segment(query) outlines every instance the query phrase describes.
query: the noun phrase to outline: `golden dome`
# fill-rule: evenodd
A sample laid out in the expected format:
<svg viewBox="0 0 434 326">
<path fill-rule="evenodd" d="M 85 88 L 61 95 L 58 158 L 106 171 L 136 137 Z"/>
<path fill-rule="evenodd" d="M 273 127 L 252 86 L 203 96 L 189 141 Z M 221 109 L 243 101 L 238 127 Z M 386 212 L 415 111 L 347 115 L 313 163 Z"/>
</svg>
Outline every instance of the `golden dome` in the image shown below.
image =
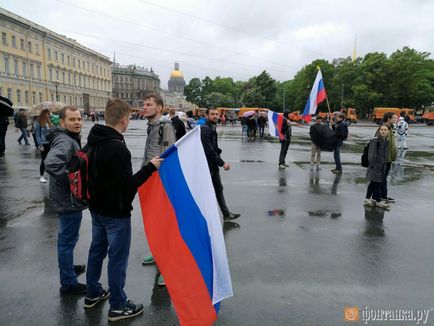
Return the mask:
<svg viewBox="0 0 434 326">
<path fill-rule="evenodd" d="M 173 70 L 170 75 L 170 78 L 182 78 L 184 77 L 182 72 L 178 70 Z"/>
</svg>

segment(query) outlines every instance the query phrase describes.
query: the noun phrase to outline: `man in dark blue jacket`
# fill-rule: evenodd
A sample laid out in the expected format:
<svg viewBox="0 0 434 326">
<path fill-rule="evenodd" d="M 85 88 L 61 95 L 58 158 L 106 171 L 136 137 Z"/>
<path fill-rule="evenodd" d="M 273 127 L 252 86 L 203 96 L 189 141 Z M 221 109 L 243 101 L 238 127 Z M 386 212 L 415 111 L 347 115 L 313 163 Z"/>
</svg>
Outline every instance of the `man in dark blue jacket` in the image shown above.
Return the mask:
<svg viewBox="0 0 434 326">
<path fill-rule="evenodd" d="M 344 113 L 338 112 L 340 113 L 337 113 L 335 118 L 337 122 L 333 125 L 333 129 L 335 133 L 335 135 L 337 139 L 337 144 L 334 150 L 334 158 L 336 166 L 335 169 L 331 170 L 333 174 L 342 174 L 342 167 L 340 155 L 340 150 L 343 143 L 347 138 L 348 136 L 348 129 L 347 125 L 344 121 L 346 117 Z"/>
<path fill-rule="evenodd" d="M 230 212 L 227 207 L 223 193 L 223 188 L 219 171 L 219 167 L 223 167 L 226 171 L 230 170 L 230 165 L 223 160 L 220 156 L 222 150 L 218 146 L 218 138 L 216 128 L 219 113 L 215 108 L 211 107 L 206 110 L 207 122 L 201 126 L 201 139 L 207 160 L 209 168 L 218 203 L 222 212 L 224 220 L 229 220 L 238 218 L 240 214 Z"/>
</svg>

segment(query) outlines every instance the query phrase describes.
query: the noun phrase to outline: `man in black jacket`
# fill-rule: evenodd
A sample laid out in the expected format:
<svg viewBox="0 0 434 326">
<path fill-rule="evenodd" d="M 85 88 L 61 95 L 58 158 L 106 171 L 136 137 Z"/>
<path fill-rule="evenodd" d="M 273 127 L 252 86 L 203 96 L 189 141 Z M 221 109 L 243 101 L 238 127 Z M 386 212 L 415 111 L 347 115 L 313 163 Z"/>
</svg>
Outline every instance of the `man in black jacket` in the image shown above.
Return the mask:
<svg viewBox="0 0 434 326">
<path fill-rule="evenodd" d="M 281 148 L 279 158 L 279 169 L 284 169 L 290 166 L 285 163 L 286 156 L 291 142 L 292 129 L 290 123 L 288 122 L 289 112 L 290 111 L 285 111 L 283 115 L 283 118 L 281 130 L 281 134 L 283 135 L 283 139 L 280 139 L 281 144 Z"/>
<path fill-rule="evenodd" d="M 216 128 L 219 113 L 215 108 L 211 107 L 206 110 L 207 122 L 201 126 L 201 139 L 207 160 L 209 168 L 218 203 L 222 212 L 224 220 L 229 220 L 238 218 L 240 214 L 230 212 L 227 207 L 223 193 L 223 188 L 219 171 L 219 167 L 223 167 L 226 171 L 230 170 L 230 165 L 223 160 L 220 156 L 222 150 L 218 146 L 218 142 Z"/>
<path fill-rule="evenodd" d="M 91 199 L 89 205 L 92 218 L 92 241 L 89 252 L 87 276 L 88 295 L 84 304 L 84 308 L 92 308 L 99 302 L 105 300 L 109 295 L 109 291 L 103 289 L 99 282 L 103 261 L 108 252 L 108 283 L 110 291 L 110 308 L 108 318 L 109 322 L 133 317 L 142 313 L 144 308 L 141 304 L 137 305 L 127 299 L 124 289 L 131 238 L 131 220 L 132 202 L 139 187 L 159 168 L 162 159 L 154 158 L 146 165 L 141 168 L 135 175 L 132 171 L 131 154 L 127 148 L 122 134 L 128 127 L 130 115 L 130 108 L 127 103 L 119 99 L 108 100 L 105 113 L 106 126 L 95 124 L 88 135 L 88 145 L 92 147 L 96 154 L 94 165 L 91 175 Z"/>
<path fill-rule="evenodd" d="M 345 120 L 346 116 L 344 113 L 338 112 L 340 113 L 337 113 L 335 118 L 336 122 L 333 126 L 333 129 L 335 133 L 335 135 L 337 139 L 337 144 L 334 150 L 334 158 L 336 166 L 336 168 L 332 170 L 331 169 L 332 173 L 337 174 L 342 174 L 342 167 L 340 153 L 341 147 L 344 141 L 347 139 L 348 135 L 348 128 L 344 120 Z"/>
<path fill-rule="evenodd" d="M 7 98 L 0 96 L 0 159 L 4 157 L 5 149 L 6 148 L 5 143 L 5 138 L 7 130 L 9 123 L 9 119 L 8 117 L 13 115 L 13 113 L 12 102 Z"/>
</svg>

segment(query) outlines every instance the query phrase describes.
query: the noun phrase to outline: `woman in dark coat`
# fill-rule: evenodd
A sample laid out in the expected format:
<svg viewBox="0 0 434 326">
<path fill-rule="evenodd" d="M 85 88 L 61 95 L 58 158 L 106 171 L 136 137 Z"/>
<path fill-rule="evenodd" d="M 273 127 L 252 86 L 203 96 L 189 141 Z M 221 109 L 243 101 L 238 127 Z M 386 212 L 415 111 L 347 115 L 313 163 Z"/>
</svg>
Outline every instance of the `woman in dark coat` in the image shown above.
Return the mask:
<svg viewBox="0 0 434 326">
<path fill-rule="evenodd" d="M 368 186 L 366 197 L 364 201 L 364 205 L 369 206 L 377 206 L 381 208 L 389 208 L 390 206 L 385 202 L 381 200 L 381 188 L 386 168 L 387 141 L 386 138 L 389 133 L 389 129 L 386 125 L 382 125 L 379 130 L 378 137 L 374 138 L 370 141 L 368 156 L 369 164 L 366 174 L 366 178 L 370 182 Z"/>
</svg>

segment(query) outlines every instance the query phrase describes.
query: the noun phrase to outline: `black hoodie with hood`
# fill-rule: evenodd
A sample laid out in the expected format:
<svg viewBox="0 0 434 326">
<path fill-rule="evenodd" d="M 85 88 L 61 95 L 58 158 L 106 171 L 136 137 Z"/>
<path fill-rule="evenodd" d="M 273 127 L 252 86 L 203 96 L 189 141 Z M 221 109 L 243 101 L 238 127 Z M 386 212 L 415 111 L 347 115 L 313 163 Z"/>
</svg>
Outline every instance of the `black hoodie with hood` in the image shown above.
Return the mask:
<svg viewBox="0 0 434 326">
<path fill-rule="evenodd" d="M 107 217 L 116 218 L 130 218 L 132 209 L 132 202 L 139 187 L 156 171 L 156 168 L 151 162 L 144 166 L 134 175 L 132 171 L 131 154 L 127 148 L 123 137 L 119 132 L 112 128 L 107 126 L 96 124 L 91 130 L 88 137 L 88 145 L 96 148 L 96 162 L 92 164 L 95 166 L 94 177 L 91 189 L 91 199 L 89 205 L 89 209 L 96 213 Z"/>
</svg>

